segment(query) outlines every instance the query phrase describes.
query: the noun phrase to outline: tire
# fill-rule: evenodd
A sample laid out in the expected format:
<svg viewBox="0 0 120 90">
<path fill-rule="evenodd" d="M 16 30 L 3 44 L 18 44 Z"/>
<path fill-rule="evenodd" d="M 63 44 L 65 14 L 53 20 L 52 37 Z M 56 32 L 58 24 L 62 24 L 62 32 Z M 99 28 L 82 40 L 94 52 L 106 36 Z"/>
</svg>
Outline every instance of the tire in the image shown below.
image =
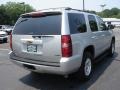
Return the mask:
<svg viewBox="0 0 120 90">
<path fill-rule="evenodd" d="M 115 51 L 115 40 L 112 40 L 111 45 L 109 51 L 109 56 L 113 57 L 112 56 L 114 55 Z"/>
<path fill-rule="evenodd" d="M 91 78 L 93 69 L 93 57 L 91 53 L 90 52 L 86 52 L 83 54 L 83 58 L 81 66 L 77 73 L 77 78 L 83 81 L 87 81 Z"/>
<path fill-rule="evenodd" d="M 7 43 L 7 39 L 3 41 L 5 42 L 3 43 Z"/>
</svg>

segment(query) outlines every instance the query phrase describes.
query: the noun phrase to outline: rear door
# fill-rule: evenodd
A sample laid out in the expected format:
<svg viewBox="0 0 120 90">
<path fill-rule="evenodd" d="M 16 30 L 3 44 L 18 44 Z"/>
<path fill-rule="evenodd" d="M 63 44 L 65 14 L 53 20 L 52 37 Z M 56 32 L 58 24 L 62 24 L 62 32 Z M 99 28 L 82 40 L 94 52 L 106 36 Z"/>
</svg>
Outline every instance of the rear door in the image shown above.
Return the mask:
<svg viewBox="0 0 120 90">
<path fill-rule="evenodd" d="M 102 48 L 104 48 L 104 50 L 108 49 L 110 47 L 111 39 L 111 31 L 110 33 L 106 25 L 105 26 L 105 22 L 99 17 L 97 17 L 99 29 L 99 32 L 100 30 L 102 34 L 101 35 L 102 39 L 103 37 L 103 44 L 102 42 L 103 46 Z"/>
<path fill-rule="evenodd" d="M 16 56 L 24 58 L 29 59 L 40 61 L 51 62 L 59 62 L 59 61 L 61 57 L 61 21 L 62 23 L 61 17 L 62 17 L 61 13 L 55 12 L 57 13 L 53 12 L 54 13 L 50 12 L 52 13 L 37 14 L 29 15 L 24 15 L 21 17 L 20 18 L 16 24 L 14 29 L 13 32 L 13 52 L 14 52 Z"/>
<path fill-rule="evenodd" d="M 96 17 L 93 15 L 88 15 L 89 25 L 92 32 L 91 37 L 93 44 L 94 42 L 95 48 L 95 52 L 96 56 L 100 55 L 103 51 L 103 39 L 105 38 L 101 37 L 102 33 L 102 32 L 98 30 L 98 27 Z"/>
</svg>

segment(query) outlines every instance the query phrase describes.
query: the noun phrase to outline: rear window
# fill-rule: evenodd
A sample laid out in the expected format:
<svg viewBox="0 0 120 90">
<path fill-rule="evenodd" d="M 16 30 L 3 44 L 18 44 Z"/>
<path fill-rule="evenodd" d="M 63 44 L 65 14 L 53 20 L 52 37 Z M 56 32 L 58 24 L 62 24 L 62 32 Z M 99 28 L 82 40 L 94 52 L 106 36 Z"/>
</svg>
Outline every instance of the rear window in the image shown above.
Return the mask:
<svg viewBox="0 0 120 90">
<path fill-rule="evenodd" d="M 16 25 L 13 31 L 13 34 L 24 35 L 57 35 L 61 34 L 61 14 L 53 14 L 49 15 L 41 16 L 37 17 L 39 16 L 35 17 L 30 17 L 24 16 L 26 17 L 20 17 L 20 18 L 16 24 Z"/>
</svg>

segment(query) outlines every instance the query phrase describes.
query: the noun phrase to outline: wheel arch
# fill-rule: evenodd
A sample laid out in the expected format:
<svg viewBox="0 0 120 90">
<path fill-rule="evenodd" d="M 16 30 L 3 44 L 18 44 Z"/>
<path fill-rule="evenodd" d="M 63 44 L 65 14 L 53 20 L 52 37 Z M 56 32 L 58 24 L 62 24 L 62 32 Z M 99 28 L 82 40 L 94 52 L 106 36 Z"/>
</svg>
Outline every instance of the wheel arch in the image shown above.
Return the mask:
<svg viewBox="0 0 120 90">
<path fill-rule="evenodd" d="M 113 36 L 112 39 L 112 41 L 116 42 L 115 41 L 115 36 Z"/>
<path fill-rule="evenodd" d="M 91 45 L 87 46 L 84 50 L 83 54 L 86 52 L 90 52 L 92 55 L 94 59 L 95 55 L 95 49 L 93 45 Z"/>
</svg>

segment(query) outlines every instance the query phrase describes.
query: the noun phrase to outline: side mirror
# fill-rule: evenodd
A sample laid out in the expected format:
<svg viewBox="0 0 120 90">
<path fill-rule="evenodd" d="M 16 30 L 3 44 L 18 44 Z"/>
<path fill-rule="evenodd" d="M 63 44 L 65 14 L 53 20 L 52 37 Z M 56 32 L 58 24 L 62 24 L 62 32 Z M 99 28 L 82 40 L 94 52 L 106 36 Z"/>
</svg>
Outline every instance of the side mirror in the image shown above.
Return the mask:
<svg viewBox="0 0 120 90">
<path fill-rule="evenodd" d="M 115 27 L 115 26 L 111 24 L 109 25 L 108 26 L 109 29 L 114 29 Z"/>
<path fill-rule="evenodd" d="M 103 25 L 100 25 L 101 30 L 103 31 L 108 30 L 108 28 L 105 24 L 101 24 Z"/>
</svg>

